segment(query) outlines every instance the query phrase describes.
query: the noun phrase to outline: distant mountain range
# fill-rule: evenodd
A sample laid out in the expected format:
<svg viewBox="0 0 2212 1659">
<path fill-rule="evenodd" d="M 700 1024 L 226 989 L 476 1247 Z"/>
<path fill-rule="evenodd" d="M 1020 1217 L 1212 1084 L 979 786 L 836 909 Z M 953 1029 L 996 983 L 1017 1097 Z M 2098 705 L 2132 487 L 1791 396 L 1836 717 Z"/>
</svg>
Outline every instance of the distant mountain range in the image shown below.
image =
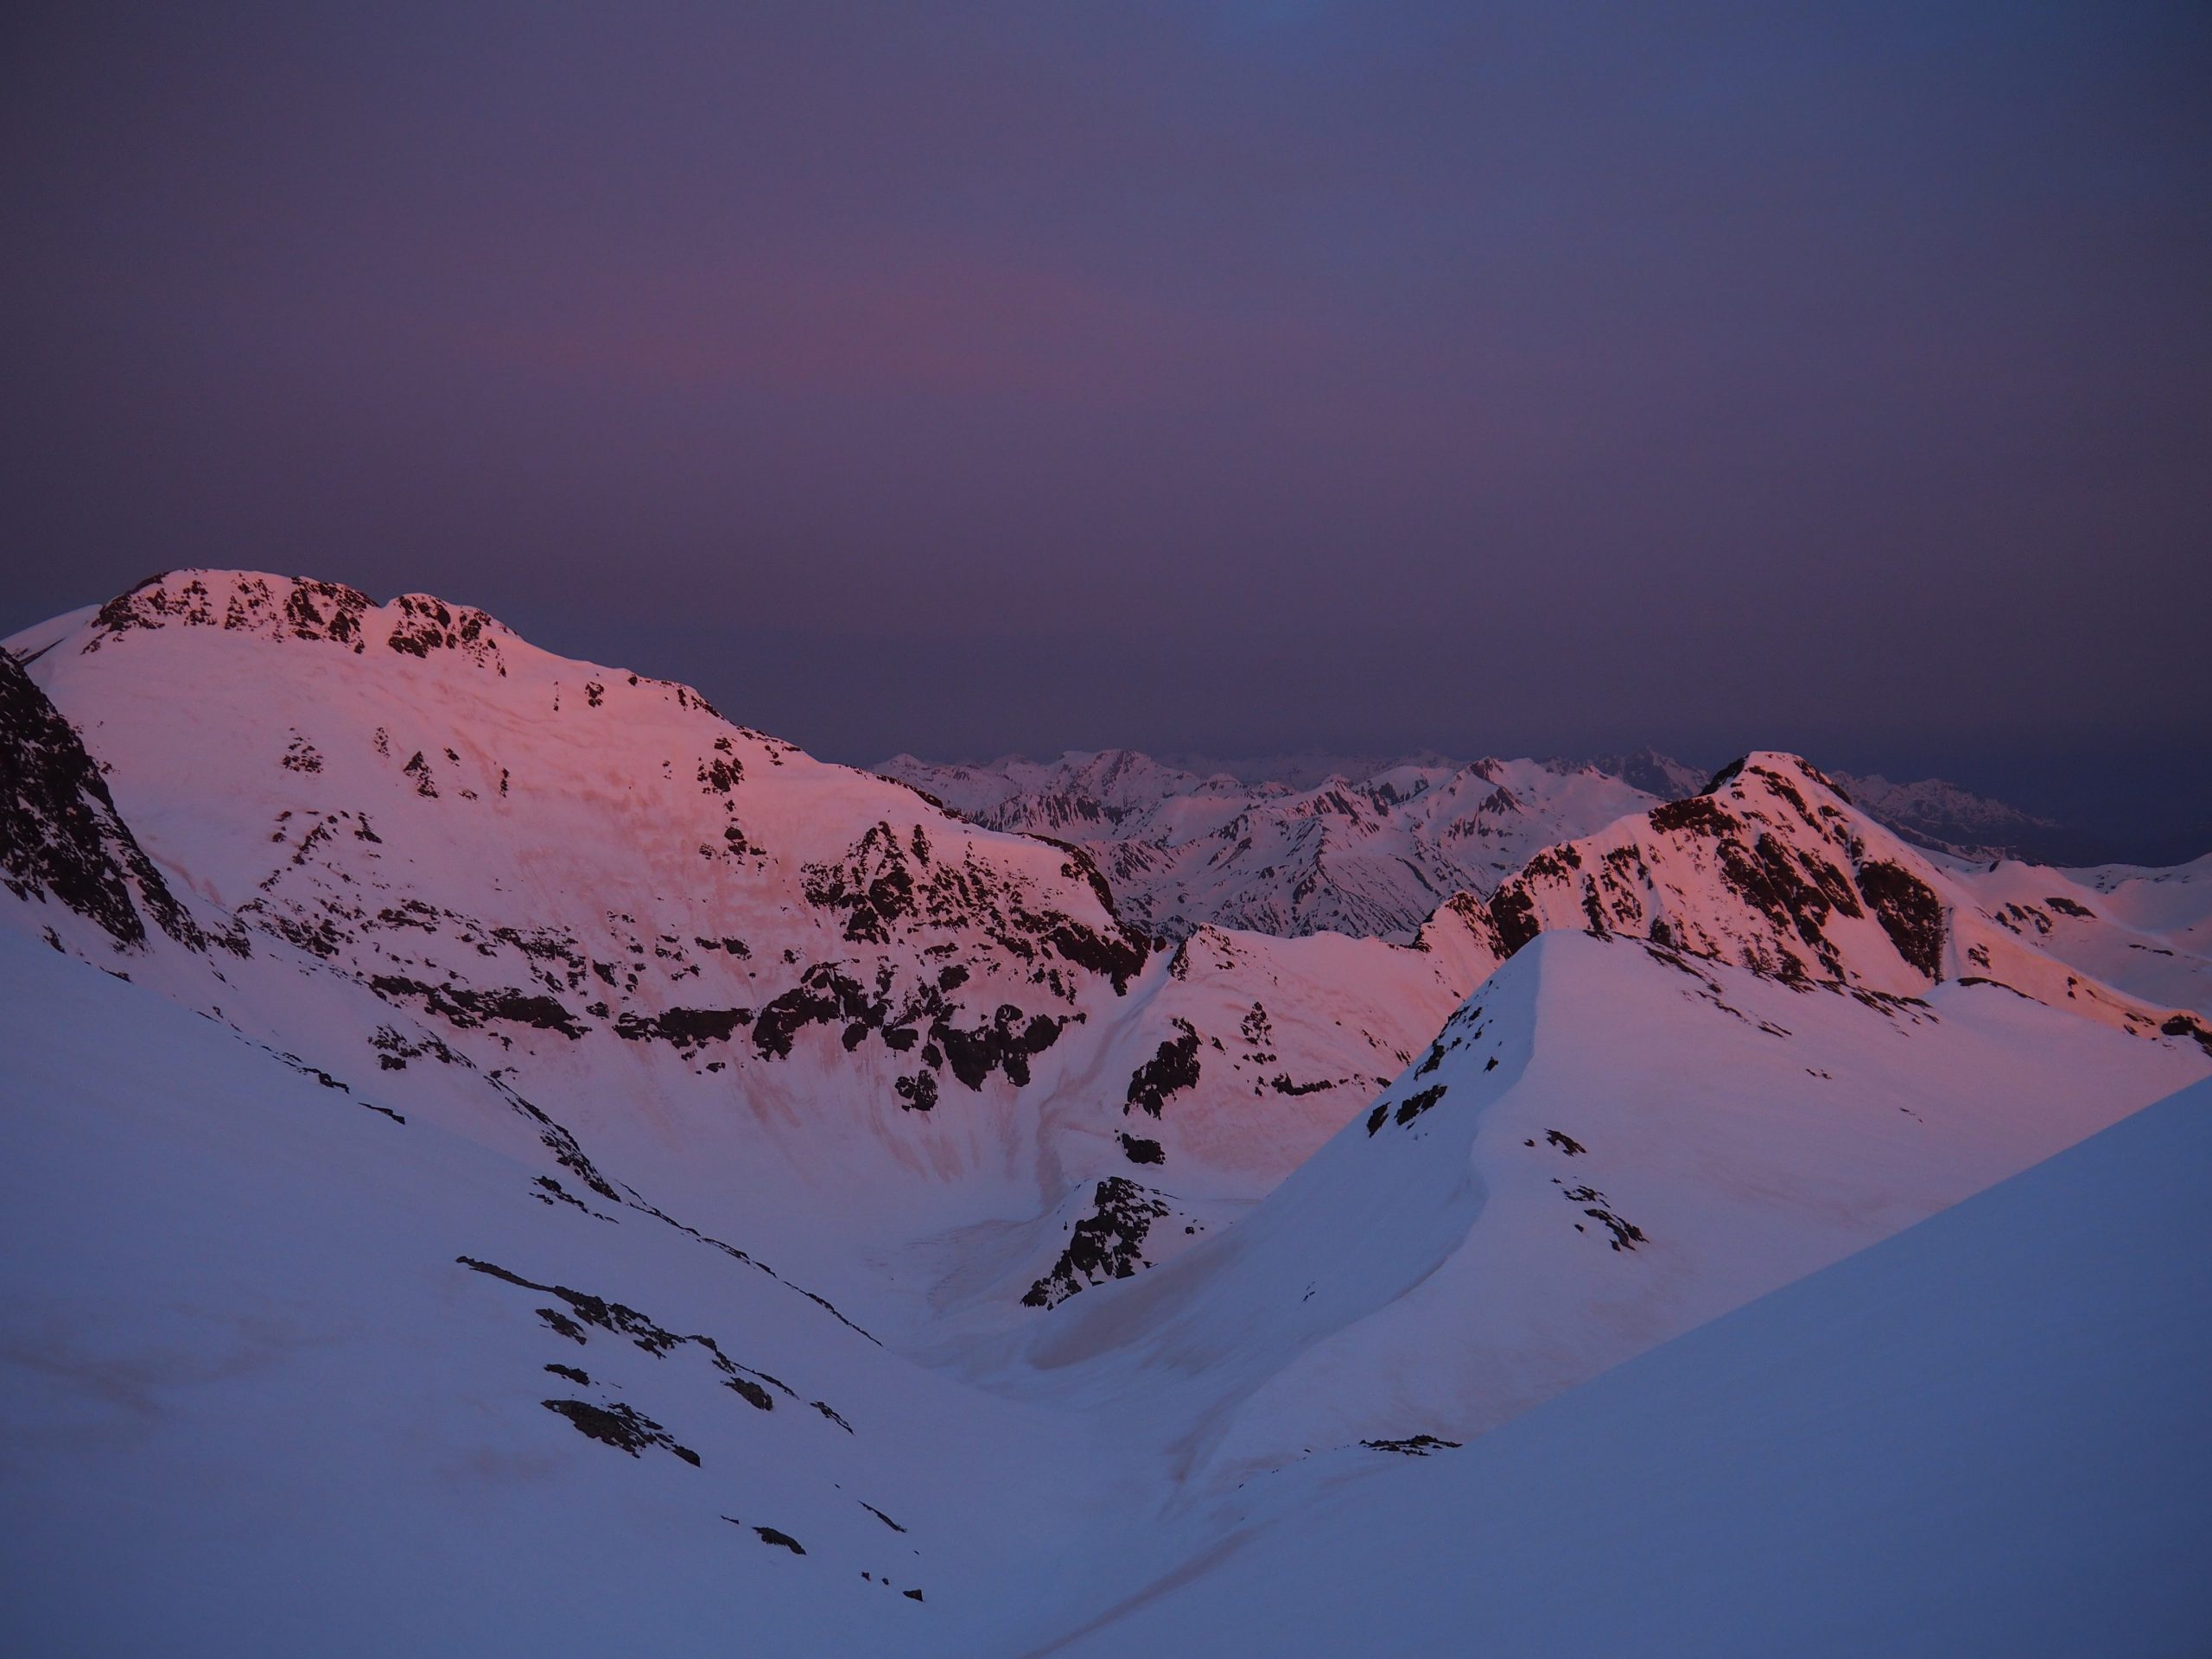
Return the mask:
<svg viewBox="0 0 2212 1659">
<path fill-rule="evenodd" d="M 874 769 L 923 791 L 978 825 L 1078 842 L 1096 860 L 1130 919 L 1173 939 L 1205 923 L 1294 938 L 1322 931 L 1410 940 L 1439 903 L 1455 891 L 1485 894 L 1541 846 L 1592 832 L 1618 817 L 1697 793 L 1710 774 L 1651 750 L 1579 759 L 1457 761 L 1428 753 L 1395 760 L 1324 755 L 1274 757 L 1244 762 L 1167 762 L 1129 749 L 1068 753 L 1045 763 L 1009 757 L 982 764 L 932 763 L 902 753 Z M 1878 776 L 1838 775 L 1834 781 L 1870 817 L 1924 848 L 1986 862 L 2060 835 L 2059 826 L 1938 780 L 1896 785 Z"/>
</svg>

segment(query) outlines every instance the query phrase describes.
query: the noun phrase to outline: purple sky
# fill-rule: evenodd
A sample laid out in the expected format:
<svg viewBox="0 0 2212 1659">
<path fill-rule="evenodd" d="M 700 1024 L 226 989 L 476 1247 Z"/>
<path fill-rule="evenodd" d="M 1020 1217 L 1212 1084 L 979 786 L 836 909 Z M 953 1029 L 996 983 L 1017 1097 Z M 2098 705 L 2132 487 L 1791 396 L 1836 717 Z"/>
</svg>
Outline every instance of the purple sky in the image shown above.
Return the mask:
<svg viewBox="0 0 2212 1659">
<path fill-rule="evenodd" d="M 252 565 L 479 602 L 550 647 L 694 681 L 737 717 L 842 760 L 1125 744 L 1230 753 L 1305 748 L 1543 752 L 1656 743 L 1706 761 L 1771 744 L 1847 768 L 1937 772 L 2173 851 L 2212 842 L 2212 12 L 2201 4 L 1797 5 L 940 4 L 45 6 L 25 0 L 0 21 L 1 631 L 188 563 Z"/>
</svg>

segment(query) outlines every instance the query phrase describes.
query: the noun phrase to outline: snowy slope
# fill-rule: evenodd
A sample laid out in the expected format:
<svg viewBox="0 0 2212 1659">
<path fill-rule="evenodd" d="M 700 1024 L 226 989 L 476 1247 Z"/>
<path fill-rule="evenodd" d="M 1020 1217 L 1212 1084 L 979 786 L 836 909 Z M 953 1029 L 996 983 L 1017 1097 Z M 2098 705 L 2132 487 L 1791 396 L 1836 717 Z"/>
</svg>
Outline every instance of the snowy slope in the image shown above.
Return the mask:
<svg viewBox="0 0 2212 1659">
<path fill-rule="evenodd" d="M 1991 920 L 2055 958 L 2138 997 L 2212 1017 L 2212 854 L 2185 865 L 2162 869 L 2120 865 L 2061 871 L 2011 860 L 1954 871 L 1953 878 Z"/>
<path fill-rule="evenodd" d="M 1065 1640 L 1039 1643 L 1030 1654 L 1427 1655 L 1895 1656 L 2175 1655 L 2201 1652 L 2212 1637 L 2211 1526 L 2202 1498 L 2212 1469 L 2201 1380 L 2212 1370 L 2212 1249 L 2196 1220 L 2198 1176 L 2212 1158 L 2212 1085 L 2199 1084 L 1942 1215 L 1626 1364 L 1465 1447 L 1403 1460 L 1349 1451 L 1294 1503 L 1256 1482 L 1217 1548 Z"/>
<path fill-rule="evenodd" d="M 1176 1446 L 1187 1479 L 1217 1488 L 1338 1446 L 1428 1433 L 1464 1440 L 1649 1347 L 1930 1215 L 2212 1071 L 2212 1058 L 2187 1039 L 2133 1036 L 1985 985 L 1944 984 L 1924 999 L 1892 998 L 1697 961 L 1648 943 L 1564 931 L 1542 935 L 1487 979 L 1422 1058 L 1237 1225 L 1132 1283 L 1108 1287 L 1059 1310 L 1029 1338 L 1025 1390 L 1191 1424 Z"/>
<path fill-rule="evenodd" d="M 1044 765 L 1010 757 L 982 766 L 933 764 L 901 754 L 877 769 L 925 791 L 982 824 L 1066 838 L 1087 846 L 1133 919 L 1175 938 L 1202 924 L 1292 937 L 1329 931 L 1410 940 L 1437 906 L 1458 892 L 1486 893 L 1540 847 L 1588 832 L 1653 804 L 1653 796 L 1595 769 L 1488 759 L 1469 765 L 1432 760 L 1370 765 L 1304 786 L 1182 771 L 1129 750 L 1068 753 Z"/>
<path fill-rule="evenodd" d="M 685 1231 L 576 1187 L 556 1198 L 537 1167 L 385 1106 L 403 1094 L 340 1090 L 206 1020 L 10 931 L 0 937 L 0 1402 L 11 1428 L 0 1480 L 10 1547 L 0 1554 L 0 1646 L 14 1653 L 213 1655 L 704 1651 L 735 1642 L 753 1653 L 934 1651 L 1052 1548 L 1056 1516 L 1109 1484 L 1082 1423 L 963 1389 L 893 1355 L 791 1287 Z M 978 1489 L 975 1471 L 1020 1468 L 1035 1481 Z"/>
<path fill-rule="evenodd" d="M 162 969 L 165 990 L 341 1077 L 409 1076 L 461 1133 L 542 1143 L 558 1166 L 622 1188 L 652 1172 L 650 1202 L 710 1230 L 771 1227 L 798 1268 L 887 1331 L 1000 1322 L 1167 1257 L 1226 1225 L 1329 1138 L 1500 958 L 1541 929 L 1590 925 L 1592 867 L 1611 884 L 1648 847 L 1658 888 L 1606 893 L 1606 925 L 1762 965 L 1910 994 L 1940 972 L 1975 975 L 2148 1029 L 2166 1013 L 2111 995 L 1999 927 L 1907 918 L 1950 955 L 1904 962 L 1890 924 L 1917 903 L 1964 911 L 1928 865 L 1832 795 L 1802 763 L 1766 756 L 1712 797 L 1660 808 L 1537 856 L 1489 902 L 1445 904 L 1407 946 L 1323 932 L 1288 940 L 1206 927 L 1166 952 L 1122 925 L 1080 852 L 949 817 L 911 789 L 834 766 L 722 720 L 683 688 L 547 655 L 478 613 L 416 595 L 378 607 L 340 587 L 241 573 L 180 572 L 20 640 L 35 680 L 82 732 L 124 819 L 226 952 Z M 1506 789 L 1474 772 L 1434 777 L 1381 772 L 1361 786 L 1448 842 L 1465 824 L 1465 794 Z M 1159 794 L 1158 768 L 1103 756 L 1084 785 L 1108 815 Z M 1600 817 L 1634 796 L 1592 772 L 1569 779 L 1529 766 L 1554 809 Z M 1779 890 L 1764 848 L 1787 843 L 1781 867 L 1827 869 Z M 1904 884 L 1880 903 L 1852 896 L 1871 871 Z M 1823 906 L 1822 956 L 1798 938 Z M 1796 776 L 1788 807 L 1769 779 Z"/>
</svg>

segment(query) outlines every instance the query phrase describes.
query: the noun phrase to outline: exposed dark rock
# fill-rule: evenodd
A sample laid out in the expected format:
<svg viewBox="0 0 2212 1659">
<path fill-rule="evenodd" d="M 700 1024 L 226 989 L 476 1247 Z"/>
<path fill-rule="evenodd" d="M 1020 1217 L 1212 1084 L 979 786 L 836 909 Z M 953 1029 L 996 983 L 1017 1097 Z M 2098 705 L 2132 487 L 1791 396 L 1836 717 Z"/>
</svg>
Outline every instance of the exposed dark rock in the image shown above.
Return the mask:
<svg viewBox="0 0 2212 1659">
<path fill-rule="evenodd" d="M 1395 1113 L 1395 1122 L 1401 1125 L 1408 1124 L 1440 1102 L 1447 1091 L 1447 1085 L 1438 1084 L 1408 1096 L 1398 1104 Z"/>
<path fill-rule="evenodd" d="M 201 950 L 209 942 L 120 817 L 101 773 L 74 730 L 28 673 L 6 652 L 0 652 L 0 882 L 20 899 L 51 899 L 99 925 L 121 947 L 138 947 L 146 941 L 146 918 L 179 943 Z"/>
<path fill-rule="evenodd" d="M 558 1285 L 539 1284 L 486 1262 L 464 1255 L 456 1262 L 475 1271 L 521 1287 L 558 1297 L 577 1318 L 573 1320 L 551 1309 L 537 1309 L 540 1317 L 556 1330 L 581 1343 L 588 1341 L 576 1320 L 626 1338 L 658 1359 L 681 1346 L 695 1345 L 702 1350 L 729 1387 L 760 1410 L 772 1409 L 772 1400 L 750 1379 L 766 1383 L 795 1398 L 788 1385 L 763 1371 L 743 1366 L 730 1359 L 712 1336 L 680 1334 L 665 1329 L 634 1308 Z"/>
<path fill-rule="evenodd" d="M 540 1307 L 537 1312 L 541 1319 L 553 1331 L 581 1344 L 586 1344 L 588 1340 L 581 1325 L 557 1310 Z"/>
<path fill-rule="evenodd" d="M 1745 755 L 1724 766 L 1711 778 L 1699 792 L 1700 796 L 1710 796 L 1741 773 L 1748 762 L 1749 756 Z"/>
<path fill-rule="evenodd" d="M 554 998 L 508 988 L 481 991 L 454 984 L 433 984 L 397 976 L 374 976 L 369 987 L 385 1000 L 397 1002 L 417 997 L 427 1009 L 459 1028 L 471 1029 L 495 1020 L 555 1031 L 572 1040 L 584 1036 L 586 1029 Z"/>
<path fill-rule="evenodd" d="M 1109 978 L 1116 995 L 1125 995 L 1128 982 L 1141 972 L 1149 950 L 1149 938 L 1139 932 L 1125 929 L 1111 939 L 1080 923 L 1065 920 L 1050 933 L 1050 943 L 1065 961 Z"/>
<path fill-rule="evenodd" d="M 1027 1086 L 1030 1080 L 1027 1059 L 1051 1048 L 1068 1020 L 1048 1015 L 1027 1016 L 1014 1004 L 1002 1004 L 988 1024 L 971 1031 L 960 1030 L 941 1018 L 931 1024 L 931 1037 L 942 1046 L 947 1061 L 956 1077 L 971 1090 L 978 1090 L 992 1071 L 1001 1069 L 1015 1086 Z"/>
<path fill-rule="evenodd" d="M 1126 1157 L 1133 1163 L 1140 1165 L 1156 1165 L 1165 1163 L 1165 1153 L 1160 1142 L 1154 1140 L 1134 1137 L 1122 1132 L 1118 1138 Z"/>
<path fill-rule="evenodd" d="M 541 1402 L 547 1409 L 558 1413 L 588 1438 L 623 1450 L 635 1458 L 645 1446 L 659 1446 L 695 1467 L 702 1463 L 698 1453 L 677 1443 L 664 1427 L 624 1403 L 601 1407 L 582 1400 L 546 1400 Z"/>
<path fill-rule="evenodd" d="M 925 1071 L 911 1076 L 901 1076 L 894 1081 L 893 1087 L 901 1102 L 902 1109 L 926 1112 L 933 1109 L 938 1100 L 938 1084 L 934 1073 Z"/>
<path fill-rule="evenodd" d="M 626 1010 L 614 1024 L 618 1034 L 630 1040 L 663 1040 L 681 1050 L 693 1050 L 707 1043 L 728 1040 L 740 1027 L 753 1022 L 753 1011 L 745 1008 L 698 1008 L 672 1007 L 658 1015 L 642 1015 Z"/>
<path fill-rule="evenodd" d="M 1604 1193 L 1587 1185 L 1563 1188 L 1562 1195 L 1568 1202 L 1585 1205 L 1584 1213 L 1596 1221 L 1611 1234 L 1611 1248 L 1615 1251 L 1633 1251 L 1638 1244 L 1649 1242 L 1641 1229 L 1620 1217 L 1606 1207 L 1609 1202 Z"/>
<path fill-rule="evenodd" d="M 2190 1013 L 2176 1013 L 2158 1027 L 2163 1034 L 2176 1037 L 2190 1037 L 2209 1054 L 2212 1056 L 2212 1027 L 2209 1027 L 2204 1020 Z"/>
<path fill-rule="evenodd" d="M 1904 960 L 1932 980 L 1940 978 L 1945 930 L 1942 903 L 1935 892 L 1918 878 L 1897 864 L 1877 861 L 1861 865 L 1857 873 L 1859 888 Z"/>
<path fill-rule="evenodd" d="M 772 1410 L 774 1400 L 766 1389 L 746 1377 L 734 1376 L 725 1379 L 724 1385 L 738 1394 L 758 1409 L 765 1411 Z"/>
<path fill-rule="evenodd" d="M 1093 1212 L 1074 1224 L 1070 1241 L 1050 1272 L 1034 1282 L 1022 1300 L 1026 1306 L 1052 1308 L 1089 1285 L 1109 1279 L 1131 1277 L 1147 1263 L 1141 1248 L 1153 1223 L 1168 1214 L 1167 1206 L 1125 1178 L 1109 1177 L 1096 1185 Z"/>
<path fill-rule="evenodd" d="M 1180 1034 L 1160 1043 L 1154 1056 L 1136 1070 L 1130 1078 L 1125 1098 L 1124 1111 L 1133 1105 L 1158 1119 L 1162 1116 L 1165 1101 L 1173 1094 L 1196 1086 L 1200 1076 L 1198 1034 L 1190 1023 L 1179 1018 L 1173 1022 Z"/>
<path fill-rule="evenodd" d="M 1487 903 L 1500 957 L 1510 957 L 1535 939 L 1542 930 L 1535 904 L 1523 880 L 1516 878 L 1502 884 Z"/>
</svg>

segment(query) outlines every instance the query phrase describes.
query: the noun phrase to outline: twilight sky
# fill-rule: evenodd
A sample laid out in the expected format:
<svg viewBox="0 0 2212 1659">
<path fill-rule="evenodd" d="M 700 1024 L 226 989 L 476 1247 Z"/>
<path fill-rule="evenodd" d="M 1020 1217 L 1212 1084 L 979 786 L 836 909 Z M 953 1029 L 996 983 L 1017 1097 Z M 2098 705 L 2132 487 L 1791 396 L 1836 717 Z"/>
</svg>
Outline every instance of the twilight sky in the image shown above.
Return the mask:
<svg viewBox="0 0 2212 1659">
<path fill-rule="evenodd" d="M 1117 3 L 103 6 L 22 0 L 0 19 L 0 633 L 179 564 L 248 565 L 478 602 L 550 648 L 695 682 L 734 716 L 843 760 L 1128 744 L 1160 750 L 1552 752 L 1654 743 L 1706 762 L 1758 745 L 1896 776 L 1935 771 L 2172 855 L 2212 845 L 2212 10 L 2197 3 L 1506 4 Z"/>
</svg>

